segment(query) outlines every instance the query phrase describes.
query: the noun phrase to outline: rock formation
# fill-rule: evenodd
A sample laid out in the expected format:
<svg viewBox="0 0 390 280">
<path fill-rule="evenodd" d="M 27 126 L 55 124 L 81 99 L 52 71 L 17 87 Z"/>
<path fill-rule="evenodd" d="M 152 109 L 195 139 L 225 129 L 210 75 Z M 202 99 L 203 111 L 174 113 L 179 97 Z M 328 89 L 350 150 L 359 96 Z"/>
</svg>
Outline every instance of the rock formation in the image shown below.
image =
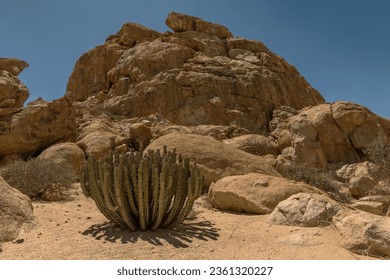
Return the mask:
<svg viewBox="0 0 390 280">
<path fill-rule="evenodd" d="M 9 186 L 3 179 L 0 175 L 0 244 L 9 241 L 14 240 L 18 235 L 20 230 L 25 227 L 33 226 L 36 222 L 35 218 L 33 214 L 33 209 L 30 198 Z"/>
<path fill-rule="evenodd" d="M 390 256 L 390 217 L 383 217 L 359 211 L 353 211 L 349 209 L 341 211 L 333 218 L 333 223 L 343 237 L 343 245 L 350 250 L 359 254 L 379 256 L 386 257 Z"/>
<path fill-rule="evenodd" d="M 112 151 L 124 153 L 131 149 L 174 149 L 196 163 L 205 179 L 205 186 L 212 206 L 225 210 L 258 214 L 269 214 L 270 224 L 308 227 L 334 225 L 346 240 L 345 247 L 356 252 L 390 256 L 388 219 L 390 202 L 390 120 L 378 116 L 365 107 L 348 102 L 326 103 L 320 94 L 308 84 L 295 68 L 270 50 L 261 42 L 234 36 L 226 27 L 193 16 L 171 13 L 165 22 L 173 32 L 160 33 L 135 23 L 125 23 L 116 34 L 108 36 L 105 42 L 82 55 L 76 63 L 68 82 L 66 96 L 51 102 L 38 100 L 22 107 L 30 93 L 17 76 L 28 64 L 21 60 L 0 58 L 0 157 L 9 160 L 22 157 L 37 156 L 73 163 L 77 171 L 86 153 L 100 159 Z M 289 178 L 288 170 L 304 171 L 300 178 Z M 334 190 L 343 196 L 333 196 Z"/>
<path fill-rule="evenodd" d="M 102 107 L 113 114 L 134 117 L 146 116 L 158 113 L 173 123 L 187 126 L 207 124 L 218 125 L 228 125 L 235 124 L 248 129 L 255 133 L 266 132 L 273 108 L 277 105 L 285 105 L 298 109 L 311 105 L 316 105 L 324 101 L 320 94 L 308 84 L 295 68 L 273 53 L 260 42 L 235 37 L 224 27 L 190 16 L 172 13 L 168 16 L 167 25 L 175 31 L 161 34 L 136 24 L 126 23 L 117 34 L 110 36 L 104 44 L 93 49 L 82 56 L 76 64 L 68 83 L 67 89 L 76 101 L 97 100 L 102 103 Z"/>
<path fill-rule="evenodd" d="M 323 195 L 304 193 L 299 193 L 291 196 L 287 199 L 279 203 L 270 215 L 270 222 L 273 224 L 308 227 L 325 226 L 330 224 L 334 215 L 336 215 L 342 208 L 340 205 L 328 197 Z"/>
<path fill-rule="evenodd" d="M 266 175 L 257 173 L 249 173 L 244 175 L 228 176 L 223 178 L 211 185 L 208 194 L 209 199 L 212 206 L 222 210 L 226 210 L 238 212 L 243 212 L 253 214 L 268 214 L 272 212 L 278 204 L 294 194 L 301 193 L 320 193 L 320 191 L 309 185 L 303 183 L 291 181 L 282 177 Z"/>
<path fill-rule="evenodd" d="M 67 142 L 65 143 L 61 143 L 55 144 L 44 150 L 38 157 L 38 158 L 47 160 L 53 162 L 53 164 L 63 165 L 65 167 L 70 168 L 73 173 L 79 175 L 83 164 L 85 159 L 85 156 L 83 151 L 78 145 L 74 143 Z"/>
<path fill-rule="evenodd" d="M 12 115 L 4 116 L 0 119 L 0 156 L 12 154 L 20 154 L 31 155 L 42 150 L 59 141 L 70 141 L 74 140 L 76 130 L 75 111 L 69 102 L 65 98 L 61 98 L 51 102 L 40 100 L 29 104 L 29 106 L 23 108 L 18 112 Z"/>
<path fill-rule="evenodd" d="M 6 116 L 13 113 L 18 112 L 25 102 L 29 96 L 29 92 L 25 85 L 19 80 L 17 76 L 27 67 L 28 67 L 28 63 L 24 61 L 12 58 L 0 58 L 0 117 Z"/>
<path fill-rule="evenodd" d="M 289 117 L 282 122 L 279 122 L 279 116 L 276 115 L 277 120 L 270 123 L 278 123 L 278 125 L 274 125 L 272 134 L 278 141 L 280 149 L 285 149 L 280 159 L 279 163 L 283 165 L 283 160 L 288 159 L 293 161 L 298 164 L 303 165 L 321 168 L 325 168 L 329 162 L 358 163 L 366 158 L 366 154 L 365 150 L 374 140 L 381 139 L 384 144 L 389 143 L 390 137 L 390 120 L 388 120 L 376 115 L 366 108 L 362 106 L 348 102 L 336 102 L 332 104 L 322 104 L 304 109 L 294 115 L 290 113 Z"/>
<path fill-rule="evenodd" d="M 191 16 L 171 12 L 165 22 L 173 32 L 159 33 L 137 24 L 127 23 L 114 35 L 109 36 L 104 44 L 85 53 L 77 62 L 68 83 L 67 90 L 79 112 L 79 130 L 77 143 L 86 153 L 101 157 L 111 150 L 124 152 L 131 148 L 162 149 L 165 145 L 187 156 L 198 165 L 205 178 L 205 188 L 209 190 L 210 204 L 224 210 L 252 213 L 270 213 L 270 223 L 299 226 L 325 226 L 332 223 L 332 217 L 342 210 L 345 202 L 358 211 L 383 216 L 389 212 L 389 173 L 377 171 L 383 169 L 383 162 L 370 162 L 370 146 L 376 141 L 380 141 L 377 151 L 390 145 L 390 121 L 374 114 L 365 107 L 348 102 L 325 103 L 321 95 L 307 83 L 294 67 L 268 49 L 262 42 L 235 37 L 226 27 Z M 301 179 L 312 182 L 321 181 L 315 187 L 283 178 L 276 170 L 283 174 L 292 167 L 305 171 Z M 324 170 L 333 174 L 333 178 L 317 178 Z M 333 220 L 341 229 L 340 217 Z M 327 192 L 339 201 L 333 200 L 323 192 Z M 333 191 L 339 192 L 340 196 L 334 196 Z M 367 234 L 357 230 L 355 234 Z"/>
<path fill-rule="evenodd" d="M 0 58 L 0 158 L 6 155 L 17 154 L 28 156 L 40 151 L 54 143 L 63 140 L 74 140 L 76 131 L 76 124 L 75 111 L 68 98 L 64 97 L 51 102 L 47 102 L 41 99 L 31 103 L 27 107 L 23 107 L 24 102 L 28 99 L 29 93 L 26 87 L 16 76 L 25 68 L 29 65 L 25 62 L 17 59 L 10 59 Z"/>
</svg>

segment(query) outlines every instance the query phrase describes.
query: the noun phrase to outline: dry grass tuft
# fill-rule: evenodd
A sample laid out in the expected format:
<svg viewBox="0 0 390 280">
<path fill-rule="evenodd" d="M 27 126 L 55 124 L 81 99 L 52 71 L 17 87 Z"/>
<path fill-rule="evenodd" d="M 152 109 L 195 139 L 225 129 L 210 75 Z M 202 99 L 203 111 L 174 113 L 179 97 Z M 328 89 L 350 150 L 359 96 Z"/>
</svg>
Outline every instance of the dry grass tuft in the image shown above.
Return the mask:
<svg viewBox="0 0 390 280">
<path fill-rule="evenodd" d="M 27 161 L 17 160 L 8 164 L 1 169 L 0 174 L 9 185 L 32 198 L 41 195 L 48 187 L 64 188 L 68 187 L 77 180 L 77 175 L 73 173 L 68 165 L 63 164 L 59 165 L 45 159 L 33 158 Z"/>
<path fill-rule="evenodd" d="M 344 191 L 341 186 L 342 184 L 339 180 L 335 171 L 341 166 L 335 165 L 329 165 L 329 167 L 325 169 L 320 169 L 300 166 L 291 164 L 280 171 L 283 176 L 287 178 L 292 180 L 304 182 L 317 188 L 327 193 L 331 197 L 335 200 L 344 203 L 348 203 L 351 201 L 351 197 L 349 193 Z"/>
</svg>

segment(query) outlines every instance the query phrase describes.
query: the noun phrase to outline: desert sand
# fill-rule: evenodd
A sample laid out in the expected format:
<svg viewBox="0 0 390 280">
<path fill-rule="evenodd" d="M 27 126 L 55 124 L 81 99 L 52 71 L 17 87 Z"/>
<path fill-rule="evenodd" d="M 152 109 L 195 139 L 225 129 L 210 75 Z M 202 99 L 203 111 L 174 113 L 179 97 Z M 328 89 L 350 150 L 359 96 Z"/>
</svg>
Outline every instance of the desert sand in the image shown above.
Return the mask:
<svg viewBox="0 0 390 280">
<path fill-rule="evenodd" d="M 38 200 L 33 202 L 35 214 L 38 220 L 36 227 L 28 230 L 22 230 L 17 240 L 3 244 L 0 259 L 5 260 L 85 260 L 108 259 L 112 260 L 125 259 L 131 260 L 146 259 L 156 260 L 177 259 L 186 260 L 211 259 L 232 260 L 236 259 L 307 260 L 336 260 L 373 259 L 373 258 L 354 254 L 343 248 L 340 243 L 342 239 L 334 227 L 330 226 L 321 228 L 307 228 L 271 225 L 268 222 L 268 215 L 252 215 L 223 212 L 210 207 L 205 196 L 200 197 L 196 202 L 189 218 L 181 225 L 174 229 L 160 229 L 156 231 L 132 232 L 118 227 L 110 223 L 99 211 L 92 200 L 85 198 L 76 184 L 69 200 L 61 202 L 46 202 Z"/>
</svg>

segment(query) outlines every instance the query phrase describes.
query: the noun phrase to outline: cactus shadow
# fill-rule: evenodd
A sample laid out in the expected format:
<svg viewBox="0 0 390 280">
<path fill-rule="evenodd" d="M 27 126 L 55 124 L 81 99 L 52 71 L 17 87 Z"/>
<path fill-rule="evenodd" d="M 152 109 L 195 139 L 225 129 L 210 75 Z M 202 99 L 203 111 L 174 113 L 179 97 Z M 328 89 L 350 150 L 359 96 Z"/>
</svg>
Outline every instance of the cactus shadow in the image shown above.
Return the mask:
<svg viewBox="0 0 390 280">
<path fill-rule="evenodd" d="M 97 240 L 101 240 L 114 243 L 119 242 L 123 244 L 132 243 L 136 243 L 140 241 L 144 241 L 156 246 L 165 246 L 166 242 L 176 248 L 186 248 L 190 246 L 194 239 L 202 241 L 214 241 L 218 240 L 220 229 L 214 226 L 216 225 L 206 220 L 205 221 L 189 222 L 185 222 L 171 229 L 159 229 L 155 231 L 139 231 L 133 232 L 118 226 L 110 222 L 106 222 L 98 224 L 92 225 L 81 234 L 85 235 L 89 235 L 93 237 Z"/>
</svg>

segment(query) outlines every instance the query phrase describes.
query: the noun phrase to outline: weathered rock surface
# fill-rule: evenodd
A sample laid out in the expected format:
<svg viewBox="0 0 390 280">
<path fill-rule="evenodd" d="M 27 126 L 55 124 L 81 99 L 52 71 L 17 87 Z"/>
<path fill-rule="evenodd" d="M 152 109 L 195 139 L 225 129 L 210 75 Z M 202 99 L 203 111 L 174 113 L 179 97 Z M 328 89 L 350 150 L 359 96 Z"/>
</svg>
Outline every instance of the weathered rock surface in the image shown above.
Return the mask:
<svg viewBox="0 0 390 280">
<path fill-rule="evenodd" d="M 356 198 L 359 198 L 367 196 L 384 195 L 390 195 L 390 185 L 389 178 L 384 169 L 377 165 L 373 163 L 368 161 L 364 161 L 364 162 L 352 164 L 345 165 L 336 171 L 337 176 L 341 179 L 349 184 L 349 190 L 352 196 Z"/>
<path fill-rule="evenodd" d="M 289 119 L 298 114 L 299 111 L 290 107 L 286 106 L 276 106 L 272 114 L 272 118 L 269 124 L 270 135 L 275 139 L 279 147 L 280 152 L 292 145 L 291 140 L 290 134 Z"/>
<path fill-rule="evenodd" d="M 29 66 L 30 65 L 26 62 L 22 60 L 15 58 L 1 58 L 0 56 L 0 70 L 2 71 L 6 71 L 10 73 L 15 76 L 19 75 L 23 70 Z"/>
<path fill-rule="evenodd" d="M 279 155 L 279 149 L 277 144 L 270 138 L 265 136 L 254 134 L 248 134 L 224 140 L 223 143 L 230 145 L 236 148 L 247 152 L 252 154 L 261 156 L 262 155 L 269 155 L 267 154 L 275 155 Z"/>
<path fill-rule="evenodd" d="M 0 118 L 0 157 L 9 154 L 18 154 L 31 155 L 42 150 L 59 141 L 71 141 L 75 139 L 76 129 L 76 114 L 75 110 L 66 97 L 50 102 L 46 102 L 41 99 L 31 103 L 26 107 L 22 108 L 15 114 Z"/>
<path fill-rule="evenodd" d="M 132 146 L 137 150 L 141 148 L 143 149 L 148 146 L 153 138 L 152 132 L 150 128 L 144 124 L 142 123 L 136 123 L 129 126 L 129 138 L 130 136 Z"/>
<path fill-rule="evenodd" d="M 62 165 L 67 168 L 71 168 L 74 173 L 75 174 L 79 175 L 83 164 L 85 159 L 85 156 L 83 151 L 77 144 L 68 142 L 66 143 L 59 143 L 51 146 L 43 151 L 37 158 L 45 159 L 50 161 L 54 164 Z"/>
<path fill-rule="evenodd" d="M 353 178 L 356 177 L 368 176 L 369 177 L 383 177 L 383 175 L 380 167 L 377 165 L 373 163 L 368 161 L 364 161 L 364 162 L 352 164 L 348 164 L 343 166 L 338 170 L 336 172 L 337 176 L 341 179 L 347 182 Z"/>
<path fill-rule="evenodd" d="M 31 103 L 26 107 L 22 107 L 29 95 L 28 88 L 19 80 L 17 76 L 24 68 L 29 67 L 27 62 L 13 58 L 0 58 L 0 159 L 7 155 L 20 154 L 27 156 L 31 155 L 44 149 L 56 142 L 62 140 L 74 140 L 76 132 L 76 113 L 68 96 L 49 102 L 39 99 Z"/>
<path fill-rule="evenodd" d="M 370 213 L 381 215 L 385 215 L 389 216 L 390 212 L 389 208 L 390 204 L 390 196 L 388 195 L 374 195 L 370 196 L 366 196 L 361 198 L 356 202 L 361 206 L 354 207 Z M 382 213 L 379 213 L 381 208 L 382 209 L 383 209 Z"/>
<path fill-rule="evenodd" d="M 115 148 L 124 144 L 129 145 L 130 143 L 130 138 L 125 136 L 125 134 L 120 134 L 112 127 L 112 123 L 105 119 L 95 119 L 90 122 L 84 123 L 84 125 L 81 129 L 81 131 L 78 136 L 77 143 L 80 147 L 87 155 L 91 155 L 96 158 L 100 158 L 106 155 Z"/>
<path fill-rule="evenodd" d="M 384 205 L 382 202 L 374 201 L 358 201 L 354 203 L 353 202 L 352 207 L 353 207 L 366 212 L 378 215 L 384 215 Z"/>
<path fill-rule="evenodd" d="M 156 150 L 160 148 L 161 152 L 166 145 L 169 150 L 176 149 L 176 151 L 184 156 L 189 157 L 191 161 L 197 164 L 201 173 L 205 178 L 205 185 L 207 189 L 212 182 L 216 182 L 220 179 L 227 176 L 244 174 L 249 173 L 259 173 L 276 176 L 280 176 L 271 165 L 270 165 L 262 158 L 234 148 L 210 137 L 198 135 L 171 133 L 156 140 L 147 147 L 146 151 L 150 149 Z"/>
<path fill-rule="evenodd" d="M 18 235 L 20 230 L 24 227 L 29 227 L 37 223 L 33 214 L 33 207 L 30 198 L 15 189 L 11 187 L 6 183 L 2 177 L 0 177 L 0 244 L 6 242 L 16 239 Z"/>
<path fill-rule="evenodd" d="M 157 32 L 135 23 L 125 23 L 122 27 L 116 34 L 107 38 L 106 43 L 91 50 L 81 56 L 72 72 L 67 85 L 67 91 L 71 91 L 73 98 L 77 101 L 84 100 L 90 96 L 98 93 L 102 90 L 106 89 L 108 85 L 107 73 L 114 67 L 120 57 L 126 50 L 142 41 L 156 39 L 161 34 Z"/>
<path fill-rule="evenodd" d="M 286 135 L 285 125 L 282 121 L 281 127 L 273 125 L 273 137 L 282 138 L 284 143 L 289 143 L 285 139 L 288 134 L 293 148 L 293 161 L 302 165 L 321 168 L 326 167 L 328 162 L 357 163 L 365 159 L 365 150 L 374 140 L 381 139 L 387 143 L 390 137 L 390 121 L 382 118 L 376 115 L 363 106 L 347 102 L 336 102 L 332 104 L 322 104 L 304 109 L 298 114 L 289 118 L 288 126 L 289 130 Z"/>
<path fill-rule="evenodd" d="M 189 31 L 196 31 L 202 33 L 210 34 L 222 39 L 225 39 L 233 36 L 231 32 L 225 27 L 215 23 L 211 23 L 203 20 L 199 18 L 193 16 L 187 15 L 171 12 L 168 16 L 166 20 L 166 25 L 176 32 Z"/>
<path fill-rule="evenodd" d="M 343 237 L 343 245 L 348 249 L 359 254 L 390 257 L 390 218 L 367 213 L 362 211 L 342 210 L 333 219 L 333 223 Z"/>
<path fill-rule="evenodd" d="M 114 114 L 130 117 L 142 117 L 158 113 L 175 124 L 188 126 L 205 125 L 238 125 L 254 133 L 262 133 L 268 130 L 269 117 L 275 105 L 286 105 L 298 109 L 323 102 L 323 98 L 304 79 L 293 66 L 267 49 L 261 42 L 232 37 L 230 32 L 225 27 L 186 15 L 172 13 L 168 16 L 167 23 L 175 32 L 160 34 L 138 25 L 126 24 L 126 28 L 134 29 L 134 32 L 119 31 L 116 35 L 109 37 L 105 44 L 97 47 L 82 56 L 76 64 L 68 83 L 67 89 L 76 101 L 90 102 L 92 98 L 98 101 L 104 109 Z M 137 34 L 137 40 L 131 37 L 132 33 Z M 126 33 L 127 39 L 122 38 Z"/>
<path fill-rule="evenodd" d="M 225 125 L 205 125 L 189 126 L 175 125 L 168 121 L 167 123 L 160 125 L 152 125 L 151 129 L 152 129 L 155 138 L 157 138 L 174 132 L 178 133 L 189 134 L 197 134 L 205 136 L 210 136 L 218 140 L 224 140 L 236 137 L 245 135 L 250 133 L 249 131 L 239 126 L 235 125 L 223 126 Z"/>
<path fill-rule="evenodd" d="M 28 66 L 27 62 L 14 58 L 0 58 L 0 118 L 16 112 L 21 108 L 29 96 L 29 92 L 25 85 L 21 82 L 17 76 Z"/>
<path fill-rule="evenodd" d="M 212 206 L 219 209 L 254 214 L 267 214 L 272 212 L 278 203 L 297 193 L 320 193 L 320 191 L 309 185 L 293 181 L 280 177 L 273 176 L 255 173 L 224 177 L 215 183 L 211 184 L 208 194 L 209 200 Z"/>
<path fill-rule="evenodd" d="M 313 227 L 320 226 L 326 226 L 332 221 L 332 217 L 342 208 L 334 201 L 325 195 L 302 193 L 298 193 L 279 203 L 270 215 L 270 222 L 273 224 L 293 226 Z"/>
</svg>

